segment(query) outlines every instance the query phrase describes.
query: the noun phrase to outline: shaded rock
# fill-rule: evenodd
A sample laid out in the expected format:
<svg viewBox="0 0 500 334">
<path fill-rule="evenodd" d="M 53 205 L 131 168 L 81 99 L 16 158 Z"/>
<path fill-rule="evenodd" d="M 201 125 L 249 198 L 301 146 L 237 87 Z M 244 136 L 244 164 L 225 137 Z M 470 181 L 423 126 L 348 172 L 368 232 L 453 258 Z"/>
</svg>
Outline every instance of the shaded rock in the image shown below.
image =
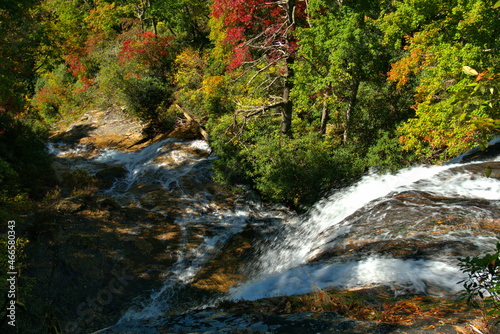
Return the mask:
<svg viewBox="0 0 500 334">
<path fill-rule="evenodd" d="M 96 201 L 96 207 L 100 210 L 116 210 L 120 209 L 120 205 L 113 200 L 113 199 L 106 197 L 98 197 Z"/>
<path fill-rule="evenodd" d="M 54 174 L 58 183 L 62 183 L 64 180 L 64 174 L 71 170 L 65 165 L 60 162 L 56 161 L 54 161 L 51 165 L 51 167 L 54 172 Z"/>
<path fill-rule="evenodd" d="M 108 188 L 112 186 L 116 180 L 117 180 L 124 177 L 128 174 L 128 171 L 121 165 L 116 165 L 114 166 L 109 166 L 103 169 L 95 174 L 95 177 L 102 182 L 104 188 Z"/>
<path fill-rule="evenodd" d="M 72 197 L 66 198 L 62 200 L 55 206 L 58 211 L 66 211 L 71 213 L 75 213 L 82 210 L 87 206 L 85 202 L 85 200 L 83 196 L 74 196 Z"/>
</svg>

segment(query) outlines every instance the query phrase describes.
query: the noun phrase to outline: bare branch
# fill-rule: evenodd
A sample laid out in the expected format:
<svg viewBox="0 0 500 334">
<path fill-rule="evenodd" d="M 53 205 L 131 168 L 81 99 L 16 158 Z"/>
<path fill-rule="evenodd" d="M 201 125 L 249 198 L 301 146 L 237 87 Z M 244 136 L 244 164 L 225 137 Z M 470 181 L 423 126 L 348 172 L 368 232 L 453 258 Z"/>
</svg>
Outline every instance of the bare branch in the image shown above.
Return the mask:
<svg viewBox="0 0 500 334">
<path fill-rule="evenodd" d="M 272 63 L 268 63 L 266 66 L 260 69 L 251 77 L 247 83 L 247 85 L 251 85 L 249 84 L 260 74 L 265 71 L 274 64 Z"/>
<path fill-rule="evenodd" d="M 279 102 L 268 105 L 254 106 L 245 106 L 235 111 L 235 115 L 242 114 L 243 114 L 244 118 L 248 118 L 256 115 L 260 113 L 264 113 L 269 110 L 272 109 L 280 107 L 284 105 L 284 100 Z"/>
</svg>

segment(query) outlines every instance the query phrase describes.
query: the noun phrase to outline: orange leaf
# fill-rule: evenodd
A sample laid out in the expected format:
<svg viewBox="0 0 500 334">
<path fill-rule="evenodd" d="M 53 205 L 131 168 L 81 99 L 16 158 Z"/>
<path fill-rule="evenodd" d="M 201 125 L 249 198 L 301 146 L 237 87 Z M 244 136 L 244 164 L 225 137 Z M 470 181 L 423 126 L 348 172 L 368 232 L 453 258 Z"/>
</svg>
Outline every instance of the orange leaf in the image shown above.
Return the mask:
<svg viewBox="0 0 500 334">
<path fill-rule="evenodd" d="M 480 81 L 485 74 L 488 73 L 488 70 L 487 70 L 483 72 L 477 76 L 476 81 L 476 82 Z"/>
</svg>

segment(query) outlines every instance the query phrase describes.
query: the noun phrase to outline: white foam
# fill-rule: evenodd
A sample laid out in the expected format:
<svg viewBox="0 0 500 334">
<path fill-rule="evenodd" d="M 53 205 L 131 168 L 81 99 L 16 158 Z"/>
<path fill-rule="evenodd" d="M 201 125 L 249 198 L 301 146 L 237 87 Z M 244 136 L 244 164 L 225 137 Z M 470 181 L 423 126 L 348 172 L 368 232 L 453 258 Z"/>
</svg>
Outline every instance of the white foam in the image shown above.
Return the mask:
<svg viewBox="0 0 500 334">
<path fill-rule="evenodd" d="M 336 263 L 317 265 L 305 265 L 290 269 L 282 273 L 276 274 L 257 281 L 245 283 L 232 289 L 229 298 L 236 300 L 241 299 L 252 300 L 275 296 L 301 294 L 310 292 L 315 288 L 325 289 L 334 287 L 347 289 L 351 288 L 384 285 L 388 285 L 396 289 L 407 289 L 415 292 L 426 293 L 428 286 L 437 287 L 449 293 L 454 293 L 462 289 L 458 282 L 465 277 L 457 266 L 442 261 L 410 260 L 376 257 L 370 257 L 364 260 L 357 262 Z"/>
<path fill-rule="evenodd" d="M 457 259 L 445 259 L 437 261 L 421 260 L 408 260 L 373 257 L 357 262 L 314 264 L 307 264 L 310 258 L 327 242 L 341 236 L 348 236 L 356 219 L 345 219 L 362 209 L 368 212 L 378 204 L 384 202 L 393 194 L 412 190 L 431 193 L 438 196 L 494 200 L 500 200 L 500 181 L 477 176 L 473 178 L 466 173 L 450 174 L 446 172 L 455 165 L 425 167 L 421 166 L 404 169 L 395 174 L 378 175 L 374 174 L 367 175 L 356 184 L 332 195 L 318 203 L 309 213 L 300 219 L 295 220 L 291 226 L 285 228 L 283 232 L 255 264 L 259 271 L 253 275 L 253 280 L 234 289 L 231 294 L 232 298 L 252 299 L 279 294 L 292 294 L 309 292 L 314 285 L 323 288 L 329 286 L 353 287 L 374 284 L 383 284 L 406 285 L 415 291 L 424 292 L 428 283 L 452 292 L 461 288 L 455 284 L 462 276 L 457 266 L 449 263 L 455 263 Z M 450 233 L 445 237 L 460 240 L 462 235 Z M 377 216 L 364 218 L 385 220 L 383 212 Z M 326 230 L 329 238 L 322 238 Z"/>
</svg>

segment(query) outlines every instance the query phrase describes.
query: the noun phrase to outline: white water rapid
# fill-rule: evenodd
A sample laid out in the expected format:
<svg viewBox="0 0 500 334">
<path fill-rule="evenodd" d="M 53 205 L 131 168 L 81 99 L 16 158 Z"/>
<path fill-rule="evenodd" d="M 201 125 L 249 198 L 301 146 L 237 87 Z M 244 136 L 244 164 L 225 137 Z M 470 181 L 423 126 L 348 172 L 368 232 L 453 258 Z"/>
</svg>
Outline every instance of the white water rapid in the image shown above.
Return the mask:
<svg viewBox="0 0 500 334">
<path fill-rule="evenodd" d="M 182 244 L 175 252 L 176 262 L 164 275 L 164 283 L 162 288 L 152 292 L 148 298 L 141 297 L 136 300 L 137 305 L 126 312 L 121 320 L 152 318 L 163 314 L 183 303 L 179 294 L 193 279 L 203 265 L 217 254 L 218 250 L 233 236 L 248 226 L 257 229 L 277 229 L 286 214 L 284 208 L 267 206 L 267 210 L 259 211 L 262 205 L 256 196 L 243 196 L 239 198 L 215 186 L 212 180 L 211 163 L 217 157 L 211 156 L 211 148 L 205 141 L 166 139 L 146 147 L 139 151 L 124 152 L 114 149 L 94 149 L 85 145 L 80 145 L 71 147 L 63 143 L 49 143 L 48 150 L 57 157 L 68 160 L 67 164 L 72 169 L 83 169 L 96 176 L 110 168 L 119 168 L 124 171 L 113 183 L 109 189 L 102 190 L 104 194 L 111 196 L 122 206 L 133 206 L 156 212 L 174 219 L 175 224 L 181 228 Z M 199 301 L 192 305 L 199 306 Z"/>
<path fill-rule="evenodd" d="M 457 283 L 465 277 L 459 270 L 457 257 L 451 257 L 443 250 L 422 258 L 397 258 L 370 253 L 366 254 L 355 254 L 342 261 L 329 260 L 311 261 L 320 253 L 335 247 L 346 250 L 357 243 L 400 242 L 406 239 L 417 242 L 424 238 L 444 241 L 448 243 L 469 241 L 480 251 L 493 250 L 497 240 L 492 233 L 481 234 L 472 227 L 466 228 L 450 226 L 433 235 L 421 225 L 435 217 L 438 224 L 443 224 L 438 218 L 445 216 L 460 215 L 470 220 L 471 224 L 478 219 L 494 221 L 499 219 L 500 180 L 466 172 L 451 171 L 458 165 L 415 167 L 402 170 L 395 174 L 378 175 L 374 174 L 367 175 L 354 185 L 332 195 L 316 204 L 310 212 L 292 222 L 284 235 L 280 235 L 257 262 L 259 270 L 254 279 L 233 288 L 230 295 L 234 299 L 254 299 L 273 296 L 306 293 L 315 288 L 337 287 L 350 288 L 383 284 L 392 286 L 395 290 L 403 288 L 419 292 L 430 292 L 429 287 L 438 288 L 439 293 L 460 291 L 461 286 Z M 395 198 L 414 193 L 430 195 L 436 200 L 403 203 Z M 473 204 L 465 207 L 462 203 L 468 200 L 486 200 L 489 205 L 478 206 Z"/>
<path fill-rule="evenodd" d="M 203 265 L 215 255 L 230 238 L 249 226 L 256 230 L 268 230 L 266 240 L 254 245 L 256 257 L 247 261 L 246 268 L 247 280 L 233 287 L 222 298 L 247 299 L 304 293 L 313 289 L 330 287 L 351 288 L 383 284 L 393 287 L 394 291 L 408 290 L 434 294 L 454 293 L 462 288 L 458 283 L 463 277 L 458 266 L 458 258 L 470 254 L 477 254 L 493 248 L 497 241 L 494 232 L 483 227 L 489 224 L 497 224 L 500 218 L 500 180 L 457 168 L 474 164 L 406 168 L 394 174 L 381 175 L 374 173 L 365 176 L 359 182 L 320 201 L 306 214 L 299 217 L 281 208 L 263 206 L 257 201 L 250 201 L 248 196 L 231 200 L 212 184 L 210 166 L 215 157 L 211 155 L 210 147 L 203 141 L 179 141 L 167 139 L 135 152 L 122 152 L 110 149 L 100 150 L 90 158 L 78 160 L 74 167 L 83 168 L 94 174 L 111 166 L 121 166 L 125 172 L 106 192 L 124 206 L 133 205 L 175 217 L 175 222 L 183 229 L 185 249 L 179 251 L 177 261 L 165 276 L 165 283 L 162 289 L 152 292 L 149 299 L 138 301 L 138 306 L 126 312 L 121 321 L 156 317 L 184 302 L 181 292 L 193 279 Z M 83 154 L 85 148 L 70 149 L 56 143 L 50 146 L 53 153 L 60 157 Z M 202 242 L 195 247 L 189 247 L 187 232 L 199 227 L 211 232 L 200 234 Z M 184 210 L 174 215 L 171 211 L 173 204 L 182 206 Z M 202 299 L 195 307 L 208 302 Z"/>
</svg>

